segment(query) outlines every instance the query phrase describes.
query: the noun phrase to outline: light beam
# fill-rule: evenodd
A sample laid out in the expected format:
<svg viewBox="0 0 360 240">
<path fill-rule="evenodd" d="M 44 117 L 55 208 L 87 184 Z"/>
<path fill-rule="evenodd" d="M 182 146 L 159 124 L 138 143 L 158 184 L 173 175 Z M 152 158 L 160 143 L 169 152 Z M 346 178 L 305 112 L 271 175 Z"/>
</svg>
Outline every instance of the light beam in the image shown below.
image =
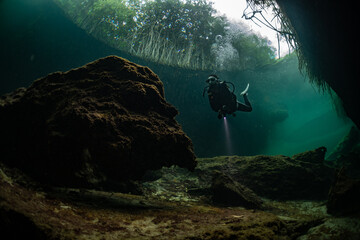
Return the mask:
<svg viewBox="0 0 360 240">
<path fill-rule="evenodd" d="M 226 154 L 230 156 L 233 155 L 232 143 L 230 133 L 229 125 L 226 117 L 224 117 L 223 120 L 224 124 L 225 140 L 226 149 L 227 153 Z"/>
</svg>

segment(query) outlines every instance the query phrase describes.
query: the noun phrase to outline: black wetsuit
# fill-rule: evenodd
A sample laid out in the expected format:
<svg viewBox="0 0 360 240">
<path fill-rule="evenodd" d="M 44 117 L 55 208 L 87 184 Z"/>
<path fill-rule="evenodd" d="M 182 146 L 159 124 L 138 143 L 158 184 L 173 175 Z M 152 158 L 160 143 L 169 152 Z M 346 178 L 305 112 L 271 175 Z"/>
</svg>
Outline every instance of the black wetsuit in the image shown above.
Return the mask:
<svg viewBox="0 0 360 240">
<path fill-rule="evenodd" d="M 236 96 L 233 92 L 230 92 L 229 88 L 226 82 L 220 81 L 216 81 L 216 82 L 212 84 L 209 86 L 207 91 L 210 104 L 211 108 L 215 111 L 225 115 L 226 114 L 232 114 L 236 111 L 240 111 L 251 112 L 252 108 L 246 94 L 243 95 L 245 104 L 238 102 Z"/>
</svg>

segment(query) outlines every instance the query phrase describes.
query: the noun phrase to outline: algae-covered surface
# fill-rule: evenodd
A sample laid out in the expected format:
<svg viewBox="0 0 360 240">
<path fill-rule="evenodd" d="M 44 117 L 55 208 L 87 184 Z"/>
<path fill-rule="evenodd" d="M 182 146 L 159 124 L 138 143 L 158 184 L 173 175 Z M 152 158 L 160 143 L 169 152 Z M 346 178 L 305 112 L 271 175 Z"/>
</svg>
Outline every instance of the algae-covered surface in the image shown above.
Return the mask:
<svg viewBox="0 0 360 240">
<path fill-rule="evenodd" d="M 186 199 L 171 201 L 167 198 L 162 198 L 92 190 L 61 188 L 42 188 L 21 173 L 10 169 L 2 165 L 0 173 L 0 211 L 3 219 L 1 224 L 4 228 L 4 234 L 12 238 L 22 237 L 26 234 L 36 236 L 40 239 L 296 239 L 337 239 L 341 236 L 347 236 L 351 239 L 356 239 L 356 229 L 360 226 L 359 221 L 354 218 L 334 218 L 326 214 L 324 202 L 287 201 L 279 202 L 264 199 L 268 208 L 263 211 L 246 209 L 239 207 L 226 207 L 214 206 L 200 200 L 185 201 Z M 315 236 L 326 236 L 319 238 Z"/>
</svg>

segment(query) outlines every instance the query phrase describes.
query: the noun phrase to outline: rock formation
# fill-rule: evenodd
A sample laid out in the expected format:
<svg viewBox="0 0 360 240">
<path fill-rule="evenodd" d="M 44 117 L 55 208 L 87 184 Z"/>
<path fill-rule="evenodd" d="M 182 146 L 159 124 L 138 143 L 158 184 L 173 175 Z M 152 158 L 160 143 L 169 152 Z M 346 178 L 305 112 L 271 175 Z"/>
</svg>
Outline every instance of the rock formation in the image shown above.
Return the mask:
<svg viewBox="0 0 360 240">
<path fill-rule="evenodd" d="M 230 177 L 218 171 L 215 171 L 212 182 L 213 200 L 216 204 L 219 204 L 227 206 L 241 206 L 252 209 L 263 209 L 263 202 L 252 190 L 241 184 L 235 181 Z"/>
<path fill-rule="evenodd" d="M 166 168 L 150 173 L 144 183 L 143 188 L 148 190 L 144 193 L 150 197 L 160 195 L 175 199 L 173 196 L 177 196 L 176 201 L 191 201 L 204 200 L 208 202 L 215 202 L 224 205 L 241 206 L 249 208 L 262 208 L 261 200 L 257 196 L 269 199 L 282 200 L 326 200 L 335 175 L 335 170 L 324 165 L 325 148 L 323 147 L 317 149 L 300 153 L 290 157 L 280 155 L 274 156 L 259 155 L 255 156 L 224 156 L 209 158 L 197 158 L 198 165 L 193 172 L 177 167 Z"/>
<path fill-rule="evenodd" d="M 132 179 L 139 179 L 148 169 L 158 169 L 164 166 L 178 165 L 191 170 L 196 166 L 195 157 L 191 141 L 185 134 L 174 118 L 179 112 L 165 100 L 163 85 L 159 78 L 149 68 L 137 65 L 119 57 L 111 56 L 90 63 L 82 67 L 65 72 L 57 72 L 37 80 L 28 89 L 22 88 L 0 98 L 0 128 L 1 138 L 0 143 L 1 161 L 11 166 L 19 168 L 38 180 L 58 185 L 73 186 L 97 186 Z"/>
<path fill-rule="evenodd" d="M 335 161 L 339 164 L 334 165 L 341 169 L 337 173 L 336 178 L 330 190 L 328 199 L 327 208 L 328 213 L 335 215 L 352 215 L 356 214 L 359 215 L 360 211 L 360 204 L 359 206 L 360 198 L 360 145 L 358 144 L 352 147 L 351 151 L 346 152 L 342 151 L 340 155 Z M 349 138 L 351 139 L 354 133 L 351 136 L 349 133 Z M 344 141 L 344 145 L 347 146 L 346 141 Z"/>
<path fill-rule="evenodd" d="M 334 170 L 323 165 L 326 149 L 323 147 L 317 149 L 297 154 L 292 157 L 282 156 L 283 155 L 271 156 L 262 155 L 252 156 L 242 156 L 218 157 L 207 159 L 198 159 L 198 165 L 196 169 L 200 177 L 204 177 L 205 182 L 210 180 L 206 179 L 210 172 L 216 170 L 220 171 L 229 176 L 237 182 L 242 184 L 254 191 L 254 192 L 260 196 L 275 199 L 326 199 L 331 185 L 334 174 Z"/>
<path fill-rule="evenodd" d="M 347 176 L 345 168 L 342 168 L 338 173 L 335 181 L 329 193 L 329 198 L 327 204 L 327 209 L 328 213 L 335 215 L 354 215 L 360 213 L 360 204 L 359 206 L 360 198 L 360 179 L 351 178 Z"/>
</svg>

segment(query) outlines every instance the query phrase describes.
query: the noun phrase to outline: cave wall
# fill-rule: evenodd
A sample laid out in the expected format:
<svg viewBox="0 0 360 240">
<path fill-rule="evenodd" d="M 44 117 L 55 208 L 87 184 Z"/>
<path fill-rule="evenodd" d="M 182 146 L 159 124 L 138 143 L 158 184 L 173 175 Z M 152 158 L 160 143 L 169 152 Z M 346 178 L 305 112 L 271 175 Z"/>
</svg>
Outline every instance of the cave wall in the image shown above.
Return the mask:
<svg viewBox="0 0 360 240">
<path fill-rule="evenodd" d="M 359 44 L 356 43 L 356 24 L 358 21 L 355 16 L 359 15 L 355 12 L 356 7 L 338 1 L 318 0 L 276 0 L 282 11 L 290 21 L 295 31 L 296 37 L 299 43 L 301 52 L 307 64 L 309 71 L 319 79 L 325 81 L 337 94 L 341 98 L 345 112 L 354 122 L 360 128 L 360 110 L 359 108 L 360 96 L 358 72 L 358 62 Z"/>
</svg>

